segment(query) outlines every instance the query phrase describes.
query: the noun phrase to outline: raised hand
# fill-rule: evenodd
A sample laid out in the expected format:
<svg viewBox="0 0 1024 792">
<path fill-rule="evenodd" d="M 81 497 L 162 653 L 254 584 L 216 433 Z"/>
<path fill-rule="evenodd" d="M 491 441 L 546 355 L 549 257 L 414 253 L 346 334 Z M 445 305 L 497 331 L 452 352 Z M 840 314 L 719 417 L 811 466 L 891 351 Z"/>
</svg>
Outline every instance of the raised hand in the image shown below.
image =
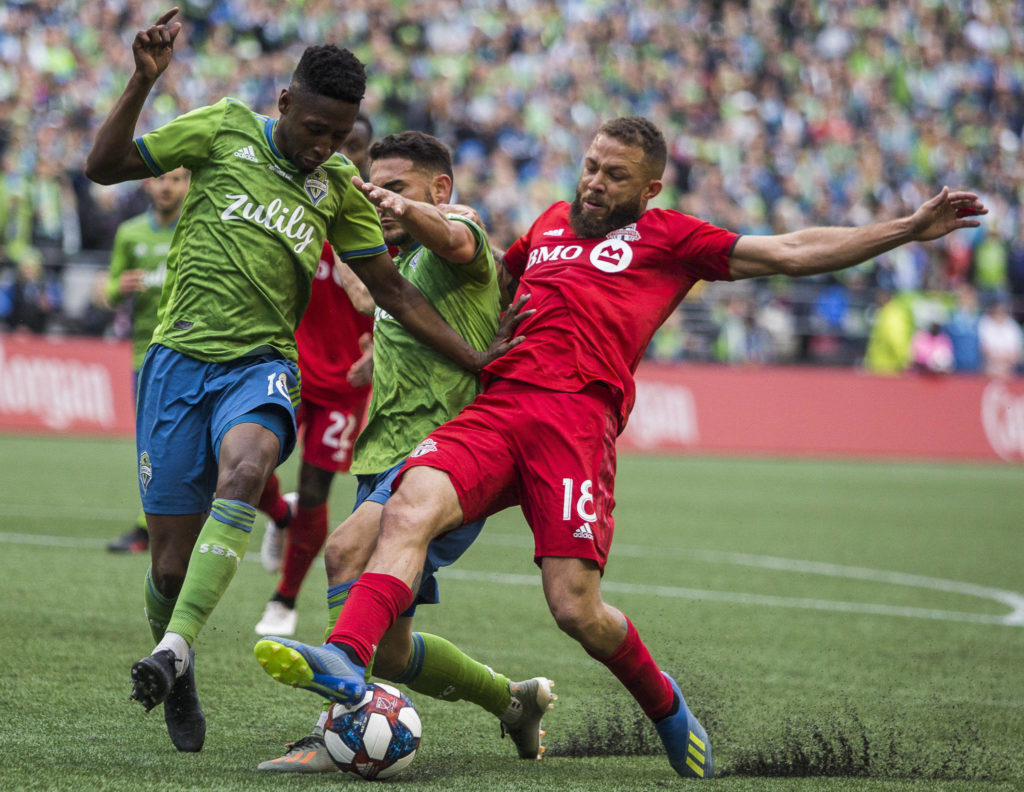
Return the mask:
<svg viewBox="0 0 1024 792">
<path fill-rule="evenodd" d="M 406 211 L 408 204 L 405 198 L 401 195 L 363 180 L 356 175 L 352 180 L 353 184 L 365 194 L 374 205 L 395 217 L 401 217 Z"/>
<path fill-rule="evenodd" d="M 178 7 L 174 7 L 159 18 L 156 23 L 145 30 L 137 32 L 132 45 L 136 71 L 145 78 L 155 81 L 169 65 L 173 52 L 173 44 L 182 26 L 180 22 L 168 24 L 179 11 Z"/>
<path fill-rule="evenodd" d="M 914 239 L 918 241 L 926 241 L 938 238 L 960 228 L 978 227 L 981 221 L 970 218 L 989 213 L 988 209 L 978 201 L 978 194 L 960 191 L 952 191 L 945 186 L 941 192 L 921 205 L 911 217 Z"/>
</svg>

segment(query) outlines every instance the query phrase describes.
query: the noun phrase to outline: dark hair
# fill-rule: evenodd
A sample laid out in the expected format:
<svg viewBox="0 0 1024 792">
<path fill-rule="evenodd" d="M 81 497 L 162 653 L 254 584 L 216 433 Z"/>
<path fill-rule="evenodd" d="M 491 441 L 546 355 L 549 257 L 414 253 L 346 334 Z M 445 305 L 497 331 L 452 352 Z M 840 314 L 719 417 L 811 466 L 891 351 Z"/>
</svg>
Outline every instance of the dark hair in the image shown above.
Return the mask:
<svg viewBox="0 0 1024 792">
<path fill-rule="evenodd" d="M 656 178 L 661 178 L 667 161 L 667 148 L 665 140 L 660 130 L 646 118 L 638 116 L 615 118 L 603 124 L 598 132 L 630 146 L 639 147 L 644 153 L 645 158 Z"/>
<path fill-rule="evenodd" d="M 401 133 L 389 135 L 373 143 L 369 150 L 370 161 L 392 157 L 409 159 L 415 168 L 433 174 L 444 174 L 453 179 L 453 170 L 450 150 L 437 138 L 419 131 L 407 131 Z"/>
<path fill-rule="evenodd" d="M 348 50 L 327 44 L 306 47 L 292 76 L 292 82 L 316 94 L 352 104 L 359 104 L 364 97 L 366 86 L 366 74 L 364 66 L 354 54 Z"/>
</svg>

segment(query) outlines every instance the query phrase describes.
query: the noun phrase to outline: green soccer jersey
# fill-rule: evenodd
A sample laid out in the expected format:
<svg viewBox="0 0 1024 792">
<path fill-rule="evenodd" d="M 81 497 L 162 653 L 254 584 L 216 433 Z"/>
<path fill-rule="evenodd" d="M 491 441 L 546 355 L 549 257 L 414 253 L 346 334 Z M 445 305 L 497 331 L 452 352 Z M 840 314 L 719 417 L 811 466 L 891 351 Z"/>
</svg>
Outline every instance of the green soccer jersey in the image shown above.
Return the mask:
<svg viewBox="0 0 1024 792">
<path fill-rule="evenodd" d="M 297 361 L 294 331 L 306 307 L 325 237 L 345 261 L 386 252 L 376 208 L 350 181 L 358 172 L 349 160 L 337 154 L 309 174 L 302 174 L 279 150 L 272 139 L 276 120 L 255 113 L 237 101 L 224 99 L 214 105 L 194 110 L 135 140 L 139 151 L 156 176 L 183 165 L 191 171 L 191 182 L 168 259 L 166 283 L 160 301 L 158 322 L 152 341 L 201 360 L 221 362 L 270 350 Z"/>
<path fill-rule="evenodd" d="M 135 371 L 140 368 L 157 323 L 157 310 L 166 273 L 166 264 L 176 225 L 160 226 L 153 211 L 149 211 L 123 222 L 118 228 L 113 243 L 106 292 L 109 301 L 114 304 L 131 298 L 132 344 L 132 364 Z M 120 293 L 120 277 L 125 271 L 139 269 L 144 271 L 145 290 L 126 295 Z"/>
<path fill-rule="evenodd" d="M 351 472 L 358 474 L 378 474 L 403 461 L 431 431 L 454 416 L 479 393 L 478 378 L 416 339 L 390 315 L 378 308 L 375 315 L 373 387 L 367 423 L 355 442 Z M 484 232 L 472 222 L 451 214 L 450 219 L 468 223 L 478 243 L 474 259 L 469 264 L 455 264 L 418 245 L 395 260 L 399 271 L 418 288 L 445 320 L 474 348 L 484 351 L 493 339 L 498 325 L 499 293 L 493 257 Z"/>
</svg>

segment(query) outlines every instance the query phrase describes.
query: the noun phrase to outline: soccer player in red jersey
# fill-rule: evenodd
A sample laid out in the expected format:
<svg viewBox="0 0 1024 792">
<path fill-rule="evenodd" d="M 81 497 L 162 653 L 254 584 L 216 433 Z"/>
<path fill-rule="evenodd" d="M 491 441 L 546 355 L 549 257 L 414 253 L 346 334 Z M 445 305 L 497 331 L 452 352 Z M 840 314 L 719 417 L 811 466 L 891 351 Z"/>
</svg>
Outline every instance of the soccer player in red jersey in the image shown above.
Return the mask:
<svg viewBox="0 0 1024 792">
<path fill-rule="evenodd" d="M 297 497 L 281 495 L 276 473 L 270 477 L 257 506 L 271 516 L 264 538 L 261 556 L 267 571 L 282 571 L 281 579 L 255 630 L 259 635 L 294 635 L 297 619 L 295 600 L 311 564 L 323 546 L 328 533 L 327 501 L 335 473 L 349 471 L 355 439 L 362 426 L 370 391 L 368 380 L 352 379 L 352 369 L 366 362 L 363 345 L 372 337 L 373 319 L 365 313 L 373 312 L 373 299 L 325 242 L 313 283 L 309 305 L 296 332 L 301 380 L 301 403 L 295 418 L 302 434 L 302 452 Z M 357 295 L 358 307 L 350 298 L 345 286 Z M 342 272 L 350 273 L 350 283 L 342 284 Z"/>
<path fill-rule="evenodd" d="M 704 729 L 690 711 L 675 681 L 660 670 L 629 619 L 601 597 L 600 583 L 613 532 L 615 444 L 635 401 L 633 374 L 652 335 L 697 280 L 731 280 L 777 274 L 795 276 L 834 271 L 854 265 L 908 242 L 932 240 L 957 229 L 980 225 L 973 217 L 987 212 L 974 194 L 944 189 L 907 217 L 857 228 L 818 227 L 780 235 L 742 236 L 675 211 L 646 208 L 659 191 L 667 154 L 663 135 L 649 120 L 629 116 L 604 123 L 586 152 L 574 202 L 553 204 L 507 252 L 503 261 L 534 312 L 520 327 L 527 340 L 484 370 L 484 392 L 455 418 L 434 431 L 409 458 L 383 512 L 380 539 L 363 575 L 353 587 L 327 644 L 296 652 L 320 686 L 331 686 L 345 703 L 361 698 L 365 669 L 381 636 L 412 601 L 428 541 L 452 528 L 518 503 L 535 536 L 535 559 L 541 569 L 544 594 L 557 624 L 622 682 L 654 723 L 673 767 L 682 777 L 710 778 L 714 773 L 711 746 Z"/>
</svg>

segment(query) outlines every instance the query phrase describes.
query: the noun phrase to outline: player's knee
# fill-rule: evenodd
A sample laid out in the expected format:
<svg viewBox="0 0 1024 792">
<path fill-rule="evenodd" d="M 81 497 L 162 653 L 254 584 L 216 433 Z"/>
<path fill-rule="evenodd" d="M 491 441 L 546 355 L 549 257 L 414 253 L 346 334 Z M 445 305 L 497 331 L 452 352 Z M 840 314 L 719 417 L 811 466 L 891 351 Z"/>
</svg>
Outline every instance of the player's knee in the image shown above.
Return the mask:
<svg viewBox="0 0 1024 792">
<path fill-rule="evenodd" d="M 403 493 L 401 488 L 390 498 L 385 506 L 380 523 L 381 542 L 419 541 L 432 537 L 434 528 L 432 511 L 428 504 L 414 500 Z"/>
<path fill-rule="evenodd" d="M 328 537 L 324 552 L 324 558 L 328 579 L 332 584 L 354 579 L 360 575 L 376 546 L 376 538 L 358 536 L 353 532 L 346 532 L 343 526 Z"/>
<path fill-rule="evenodd" d="M 246 458 L 238 461 L 227 470 L 222 472 L 218 479 L 217 488 L 217 494 L 219 498 L 255 503 L 265 484 L 267 472 L 260 459 Z"/>
<path fill-rule="evenodd" d="M 549 609 L 559 628 L 568 635 L 579 641 L 583 642 L 596 626 L 598 619 L 598 615 L 584 600 L 575 598 L 566 598 L 555 601 L 549 601 Z"/>
</svg>

